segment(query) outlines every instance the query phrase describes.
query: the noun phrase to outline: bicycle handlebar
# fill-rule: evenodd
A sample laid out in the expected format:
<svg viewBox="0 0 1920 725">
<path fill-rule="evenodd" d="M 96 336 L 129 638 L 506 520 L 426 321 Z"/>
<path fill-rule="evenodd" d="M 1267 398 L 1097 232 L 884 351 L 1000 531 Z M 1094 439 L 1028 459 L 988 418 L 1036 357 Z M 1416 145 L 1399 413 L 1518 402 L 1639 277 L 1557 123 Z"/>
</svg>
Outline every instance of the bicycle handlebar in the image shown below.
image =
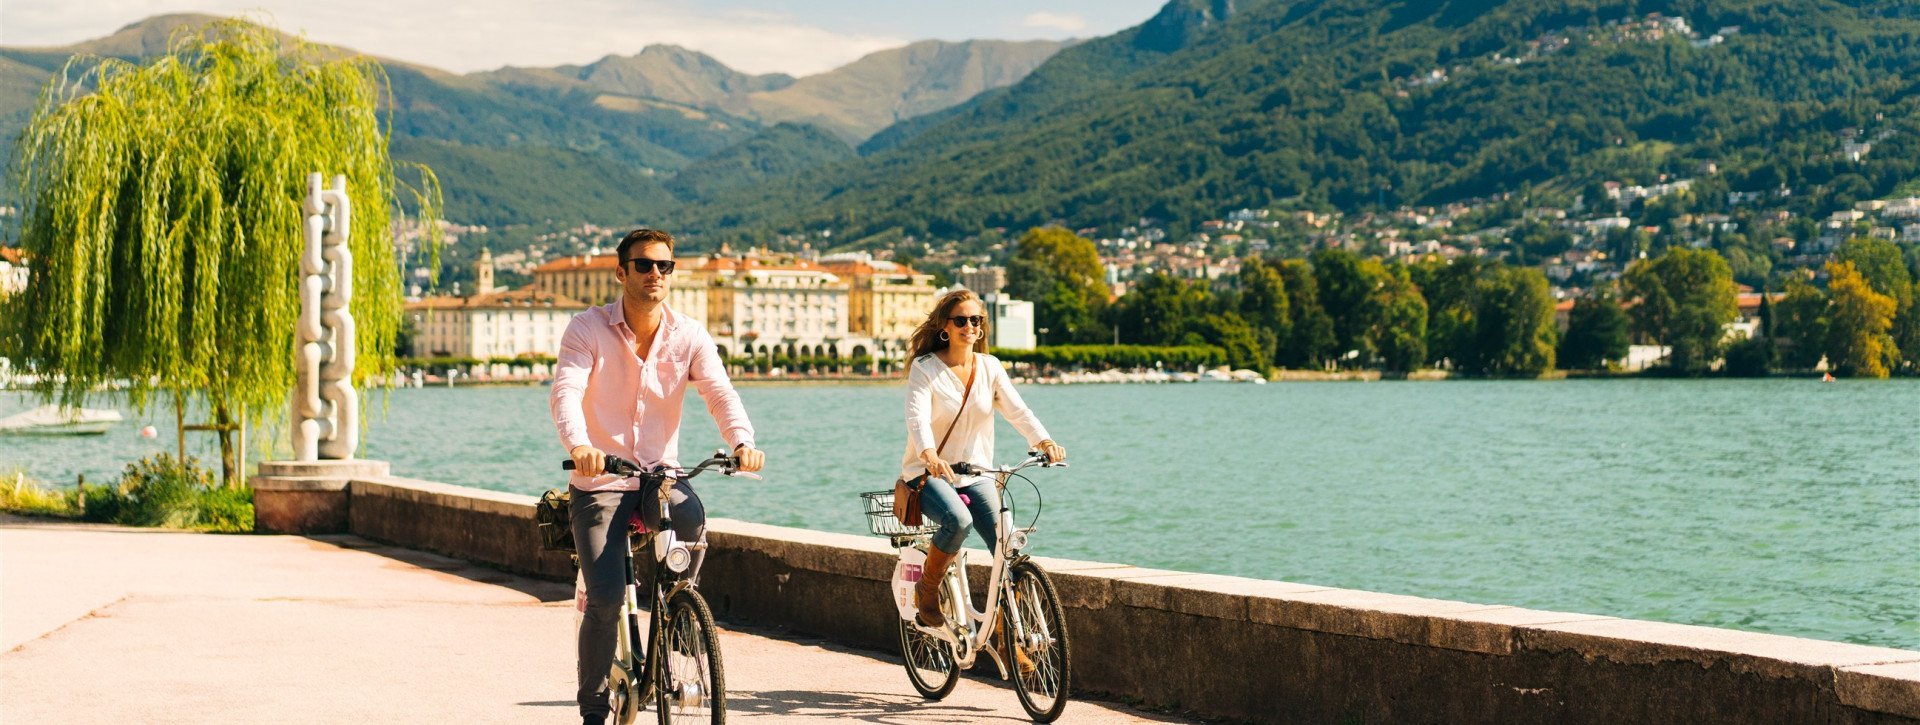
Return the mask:
<svg viewBox="0 0 1920 725">
<path fill-rule="evenodd" d="M 1037 465 L 1046 468 L 1064 468 L 1070 465 L 1065 462 L 1054 462 L 1043 453 L 1036 450 L 1029 450 L 1027 459 L 1013 466 L 1004 466 L 996 468 L 986 468 L 966 461 L 956 462 L 951 466 L 955 473 L 963 475 L 1009 474 Z"/>
<path fill-rule="evenodd" d="M 664 466 L 648 472 L 637 464 L 616 455 L 608 454 L 604 456 L 604 467 L 606 473 L 628 477 L 670 476 L 682 479 L 690 479 L 705 471 L 717 469 L 725 476 L 761 479 L 755 473 L 737 471 L 738 458 L 726 454 L 725 450 L 716 450 L 715 455 L 691 468 Z M 575 462 L 570 459 L 561 464 L 561 469 L 571 471 L 576 469 Z"/>
</svg>

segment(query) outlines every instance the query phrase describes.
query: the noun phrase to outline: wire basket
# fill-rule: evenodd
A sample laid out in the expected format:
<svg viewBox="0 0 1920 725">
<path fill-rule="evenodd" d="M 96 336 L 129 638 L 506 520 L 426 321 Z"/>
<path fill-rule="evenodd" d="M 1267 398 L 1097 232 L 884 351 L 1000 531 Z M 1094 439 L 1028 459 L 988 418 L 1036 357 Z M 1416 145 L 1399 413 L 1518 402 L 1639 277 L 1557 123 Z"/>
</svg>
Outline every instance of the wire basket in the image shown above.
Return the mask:
<svg viewBox="0 0 1920 725">
<path fill-rule="evenodd" d="M 923 516 L 923 525 L 916 527 L 905 526 L 895 517 L 893 512 L 894 490 L 887 490 L 866 492 L 861 494 L 870 529 L 873 534 L 891 536 L 913 536 L 933 533 L 939 529 L 938 525 Z"/>
</svg>

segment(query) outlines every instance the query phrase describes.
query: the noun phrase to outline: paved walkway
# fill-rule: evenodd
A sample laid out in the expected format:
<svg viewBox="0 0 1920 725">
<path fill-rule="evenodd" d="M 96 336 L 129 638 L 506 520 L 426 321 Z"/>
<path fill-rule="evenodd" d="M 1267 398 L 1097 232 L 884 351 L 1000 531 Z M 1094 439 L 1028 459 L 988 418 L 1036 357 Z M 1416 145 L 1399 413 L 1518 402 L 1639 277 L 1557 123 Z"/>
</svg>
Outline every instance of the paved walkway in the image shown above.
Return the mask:
<svg viewBox="0 0 1920 725">
<path fill-rule="evenodd" d="M 0 723 L 349 722 L 578 723 L 573 703 L 571 586 L 521 578 L 355 537 L 227 536 L 43 522 L 0 515 Z M 850 720 L 884 723 L 1025 721 L 1008 684 L 970 676 L 942 703 L 923 702 L 892 657 L 764 631 L 728 629 L 723 634 L 732 717 L 764 722 Z M 1111 703 L 1074 701 L 1060 722 L 1174 722 Z"/>
</svg>

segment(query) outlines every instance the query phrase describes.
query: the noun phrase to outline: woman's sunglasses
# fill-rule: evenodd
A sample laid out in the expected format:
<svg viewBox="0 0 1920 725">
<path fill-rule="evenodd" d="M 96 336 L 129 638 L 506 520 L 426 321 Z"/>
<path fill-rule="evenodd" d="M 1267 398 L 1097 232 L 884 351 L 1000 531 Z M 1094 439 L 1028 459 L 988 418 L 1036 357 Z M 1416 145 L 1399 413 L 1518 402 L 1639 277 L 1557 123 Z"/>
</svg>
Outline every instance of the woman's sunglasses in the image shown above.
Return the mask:
<svg viewBox="0 0 1920 725">
<path fill-rule="evenodd" d="M 675 261 L 670 259 L 660 260 L 641 258 L 628 259 L 627 263 L 633 272 L 643 274 L 651 270 L 657 270 L 661 275 L 671 274 L 675 268 Z"/>
<path fill-rule="evenodd" d="M 962 316 L 956 315 L 949 318 L 952 324 L 957 327 L 965 327 L 970 325 L 974 327 L 983 327 L 986 318 L 980 315 L 968 316 Z"/>
</svg>

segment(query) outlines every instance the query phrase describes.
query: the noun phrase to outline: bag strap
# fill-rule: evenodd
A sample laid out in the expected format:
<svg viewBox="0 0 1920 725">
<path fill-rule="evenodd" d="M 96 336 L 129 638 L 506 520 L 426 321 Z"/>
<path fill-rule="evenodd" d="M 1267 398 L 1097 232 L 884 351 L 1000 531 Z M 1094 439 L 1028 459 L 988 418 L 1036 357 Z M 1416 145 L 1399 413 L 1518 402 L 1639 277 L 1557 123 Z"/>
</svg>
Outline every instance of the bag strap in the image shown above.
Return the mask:
<svg viewBox="0 0 1920 725">
<path fill-rule="evenodd" d="M 965 391 L 959 408 L 954 419 L 950 424 L 949 429 L 943 437 L 938 448 L 936 448 L 936 455 L 943 454 L 944 447 L 950 438 L 960 418 L 965 413 L 965 406 L 970 397 L 972 386 L 978 371 L 978 361 L 976 355 L 972 360 L 972 366 L 969 371 Z"/>
</svg>

